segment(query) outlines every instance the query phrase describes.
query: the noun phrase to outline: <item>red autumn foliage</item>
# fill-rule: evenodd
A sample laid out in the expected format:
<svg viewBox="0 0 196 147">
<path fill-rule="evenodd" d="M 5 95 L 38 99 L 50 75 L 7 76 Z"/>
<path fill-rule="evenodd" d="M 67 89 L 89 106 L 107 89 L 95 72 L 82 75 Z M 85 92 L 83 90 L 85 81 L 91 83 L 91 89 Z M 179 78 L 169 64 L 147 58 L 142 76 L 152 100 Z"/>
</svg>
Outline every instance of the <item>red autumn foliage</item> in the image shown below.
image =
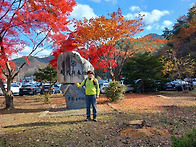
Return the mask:
<svg viewBox="0 0 196 147">
<path fill-rule="evenodd" d="M 116 62 L 113 58 L 113 54 L 114 54 L 116 50 L 114 46 L 110 45 L 106 45 L 98 47 L 96 45 L 92 44 L 88 49 L 82 48 L 83 49 L 79 49 L 79 54 L 80 52 L 81 56 L 87 59 L 89 59 L 89 60 L 96 70 L 97 69 L 104 69 L 105 72 L 107 72 L 108 68 L 113 68 L 117 66 Z"/>
<path fill-rule="evenodd" d="M 57 63 L 58 57 L 60 53 L 63 53 L 67 51 L 71 51 L 75 50 L 77 46 L 76 47 L 76 42 L 73 37 L 73 35 L 74 34 L 70 33 L 68 38 L 65 38 L 59 41 L 60 42 L 55 42 L 55 45 L 59 47 L 60 48 L 58 48 L 54 50 L 53 51 L 51 55 L 54 57 L 53 59 L 48 62 L 54 67 L 57 67 Z"/>
<path fill-rule="evenodd" d="M 119 8 L 118 11 L 111 14 L 110 15 L 111 18 L 106 18 L 105 16 L 101 16 L 96 18 L 92 18 L 88 20 L 85 17 L 83 21 L 75 21 L 76 31 L 71 33 L 69 38 L 61 43 L 60 48 L 55 50 L 52 54 L 55 58 L 50 62 L 53 66 L 57 66 L 57 59 L 59 54 L 68 51 L 77 50 L 83 57 L 91 62 L 96 69 L 104 69 L 104 72 L 109 71 L 113 79 L 118 78 L 120 74 L 122 68 L 125 61 L 137 51 L 145 50 L 148 51 L 153 51 L 154 49 L 153 44 L 162 44 L 165 42 L 160 39 L 154 39 L 149 42 L 151 36 L 147 36 L 140 38 L 136 38 L 135 35 L 143 31 L 144 22 L 142 22 L 143 18 L 140 14 L 136 19 L 132 20 L 126 20 L 122 14 L 121 10 Z M 118 40 L 122 42 L 121 48 L 116 49 L 114 46 Z M 140 44 L 141 42 L 145 44 L 142 47 Z M 115 66 L 117 73 L 114 73 Z M 125 41 L 127 43 L 122 43 L 124 39 Z M 116 66 L 118 61 L 118 67 Z M 139 44 L 138 46 L 135 44 Z"/>
<path fill-rule="evenodd" d="M 43 1 L 31 0 L 25 0 L 21 1 L 13 0 L 14 1 L 6 0 L 1 0 L 0 3 L 0 86 L 5 96 L 6 100 L 6 108 L 13 107 L 13 97 L 10 91 L 10 85 L 13 80 L 24 66 L 26 63 L 30 64 L 28 59 L 39 47 L 44 46 L 44 41 L 54 41 L 54 45 L 55 49 L 58 46 L 62 39 L 65 39 L 69 30 L 67 26 L 70 21 L 66 19 L 71 12 L 72 12 L 73 8 L 76 4 L 75 0 L 47 0 Z M 17 55 L 19 51 L 24 50 L 26 45 L 32 47 L 32 51 L 26 56 L 23 57 L 27 60 L 19 67 L 17 71 L 15 70 L 16 66 L 11 60 L 13 55 Z M 6 77 L 7 81 L 7 89 L 6 91 L 3 85 L 3 81 Z"/>
</svg>

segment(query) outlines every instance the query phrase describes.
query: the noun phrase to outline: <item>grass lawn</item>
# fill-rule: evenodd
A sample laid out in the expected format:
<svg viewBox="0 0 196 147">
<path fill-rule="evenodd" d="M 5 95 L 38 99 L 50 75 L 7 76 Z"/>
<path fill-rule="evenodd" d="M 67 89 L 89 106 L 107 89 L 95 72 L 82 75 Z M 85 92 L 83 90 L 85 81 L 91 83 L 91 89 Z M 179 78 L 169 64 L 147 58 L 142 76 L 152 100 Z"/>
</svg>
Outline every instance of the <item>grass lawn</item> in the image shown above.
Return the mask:
<svg viewBox="0 0 196 147">
<path fill-rule="evenodd" d="M 77 146 L 81 147 L 96 146 L 120 146 L 125 147 L 136 146 L 171 146 L 171 136 L 174 135 L 179 137 L 190 131 L 194 128 L 196 128 L 196 92 L 194 91 L 188 93 L 178 92 L 164 92 L 166 91 L 149 94 L 125 94 L 125 99 L 117 103 L 111 103 L 110 106 L 122 113 L 114 112 L 116 113 L 107 113 L 100 115 L 98 111 L 97 122 L 90 121 L 84 122 L 85 115 L 64 116 L 48 117 L 39 117 L 48 110 L 48 115 L 51 111 L 54 113 L 60 111 L 57 106 L 65 106 L 65 101 L 63 95 L 51 95 L 49 104 L 45 104 L 42 96 L 16 96 L 14 100 L 15 108 L 14 110 L 4 110 L 5 103 L 4 101 L 4 97 L 0 97 L 0 147 L 12 147 L 25 146 L 23 147 L 36 146 L 46 147 L 51 146 L 71 146 L 69 147 Z M 129 122 L 133 120 L 145 120 L 145 125 L 141 128 L 132 127 Z M 107 106 L 108 101 L 102 94 L 98 101 L 98 106 Z M 50 106 L 56 106 L 49 110 Z"/>
</svg>

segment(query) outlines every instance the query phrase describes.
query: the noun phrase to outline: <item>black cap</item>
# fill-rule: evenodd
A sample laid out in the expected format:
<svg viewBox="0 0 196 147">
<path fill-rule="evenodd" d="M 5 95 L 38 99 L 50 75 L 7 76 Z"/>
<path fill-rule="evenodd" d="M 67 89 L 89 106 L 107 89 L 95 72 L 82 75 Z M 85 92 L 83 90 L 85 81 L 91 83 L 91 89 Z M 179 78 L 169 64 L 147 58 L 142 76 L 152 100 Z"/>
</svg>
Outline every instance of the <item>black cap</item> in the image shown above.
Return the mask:
<svg viewBox="0 0 196 147">
<path fill-rule="evenodd" d="M 90 70 L 86 73 L 89 74 L 93 74 L 94 76 L 94 72 L 91 70 Z"/>
</svg>

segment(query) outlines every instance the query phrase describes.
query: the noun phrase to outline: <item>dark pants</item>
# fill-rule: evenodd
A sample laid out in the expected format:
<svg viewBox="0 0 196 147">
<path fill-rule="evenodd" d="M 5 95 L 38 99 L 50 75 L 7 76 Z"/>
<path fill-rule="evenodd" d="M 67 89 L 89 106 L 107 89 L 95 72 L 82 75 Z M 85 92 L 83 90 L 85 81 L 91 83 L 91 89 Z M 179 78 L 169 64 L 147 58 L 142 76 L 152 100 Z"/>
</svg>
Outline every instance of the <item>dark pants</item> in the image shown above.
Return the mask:
<svg viewBox="0 0 196 147">
<path fill-rule="evenodd" d="M 93 112 L 93 118 L 96 118 L 97 114 L 96 99 L 96 95 L 86 95 L 86 113 L 87 117 L 90 117 L 91 113 L 90 108 L 91 108 L 91 104 L 92 104 Z"/>
</svg>

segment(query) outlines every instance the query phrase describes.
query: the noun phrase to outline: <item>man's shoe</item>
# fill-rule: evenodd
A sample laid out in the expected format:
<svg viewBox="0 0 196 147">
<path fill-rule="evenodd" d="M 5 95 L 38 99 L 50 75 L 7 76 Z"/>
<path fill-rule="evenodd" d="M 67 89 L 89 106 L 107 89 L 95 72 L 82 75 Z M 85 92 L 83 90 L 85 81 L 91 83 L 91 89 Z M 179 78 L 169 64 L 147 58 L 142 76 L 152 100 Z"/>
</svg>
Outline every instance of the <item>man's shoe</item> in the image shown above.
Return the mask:
<svg viewBox="0 0 196 147">
<path fill-rule="evenodd" d="M 86 121 L 90 121 L 91 119 L 92 118 L 88 117 L 84 120 Z"/>
<path fill-rule="evenodd" d="M 92 121 L 97 122 L 97 119 L 95 118 L 92 119 L 94 120 Z"/>
</svg>

